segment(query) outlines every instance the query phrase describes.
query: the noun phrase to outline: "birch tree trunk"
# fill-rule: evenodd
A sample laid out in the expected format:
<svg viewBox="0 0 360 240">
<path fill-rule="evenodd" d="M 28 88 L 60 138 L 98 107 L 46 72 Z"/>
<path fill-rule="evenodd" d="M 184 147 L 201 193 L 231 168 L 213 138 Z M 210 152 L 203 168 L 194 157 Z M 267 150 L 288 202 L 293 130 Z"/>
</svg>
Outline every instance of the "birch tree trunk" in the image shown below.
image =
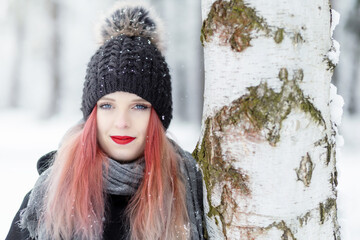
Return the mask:
<svg viewBox="0 0 360 240">
<path fill-rule="evenodd" d="M 337 221 L 336 190 L 337 182 L 336 159 L 336 123 L 330 112 L 330 82 L 333 71 L 338 59 L 338 43 L 332 39 L 330 0 L 216 0 L 202 0 L 203 25 L 202 30 L 202 40 L 204 47 L 205 71 L 205 86 L 202 136 L 193 154 L 203 171 L 205 186 L 205 212 L 207 224 L 207 232 L 210 239 L 312 239 L 340 239 L 339 227 Z"/>
</svg>

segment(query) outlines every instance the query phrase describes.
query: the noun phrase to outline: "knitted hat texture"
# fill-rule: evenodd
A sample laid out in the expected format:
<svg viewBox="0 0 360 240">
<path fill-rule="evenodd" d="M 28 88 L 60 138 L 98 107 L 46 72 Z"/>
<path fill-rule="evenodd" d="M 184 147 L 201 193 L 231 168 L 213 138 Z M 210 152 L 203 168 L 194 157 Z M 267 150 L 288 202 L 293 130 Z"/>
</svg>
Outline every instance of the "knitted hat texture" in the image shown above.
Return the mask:
<svg viewBox="0 0 360 240">
<path fill-rule="evenodd" d="M 88 65 L 83 89 L 82 104 L 83 119 L 86 120 L 99 99 L 105 95 L 118 91 L 122 91 L 135 94 L 151 103 L 158 115 L 165 129 L 167 129 L 172 118 L 172 105 L 171 82 L 168 66 L 160 50 L 162 48 L 158 32 L 156 17 L 151 17 L 148 9 L 142 6 L 130 6 L 122 4 L 116 6 L 104 23 L 100 30 L 103 39 L 102 44 L 92 57 Z"/>
</svg>

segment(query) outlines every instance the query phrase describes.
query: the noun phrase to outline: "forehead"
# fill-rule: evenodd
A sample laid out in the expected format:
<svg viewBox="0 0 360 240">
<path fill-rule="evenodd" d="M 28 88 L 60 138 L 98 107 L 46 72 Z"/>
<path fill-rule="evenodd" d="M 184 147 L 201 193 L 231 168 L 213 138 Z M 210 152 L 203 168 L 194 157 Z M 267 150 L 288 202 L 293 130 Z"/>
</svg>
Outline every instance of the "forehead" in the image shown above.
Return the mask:
<svg viewBox="0 0 360 240">
<path fill-rule="evenodd" d="M 140 97 L 135 94 L 127 92 L 119 91 L 117 91 L 103 96 L 103 97 L 98 100 L 101 101 L 122 101 L 136 101 L 147 102 L 147 101 Z"/>
</svg>

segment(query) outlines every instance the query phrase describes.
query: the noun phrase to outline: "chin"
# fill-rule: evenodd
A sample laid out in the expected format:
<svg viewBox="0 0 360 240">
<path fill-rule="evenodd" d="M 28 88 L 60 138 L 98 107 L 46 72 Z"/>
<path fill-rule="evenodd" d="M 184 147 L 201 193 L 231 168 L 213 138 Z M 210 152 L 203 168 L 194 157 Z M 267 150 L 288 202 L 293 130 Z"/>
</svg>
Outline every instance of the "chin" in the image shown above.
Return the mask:
<svg viewBox="0 0 360 240">
<path fill-rule="evenodd" d="M 114 153 L 116 154 L 111 154 L 110 157 L 115 160 L 121 162 L 126 162 L 133 161 L 137 159 L 143 155 L 132 154 L 132 153 L 127 154 L 123 152 L 119 154 Z"/>
</svg>

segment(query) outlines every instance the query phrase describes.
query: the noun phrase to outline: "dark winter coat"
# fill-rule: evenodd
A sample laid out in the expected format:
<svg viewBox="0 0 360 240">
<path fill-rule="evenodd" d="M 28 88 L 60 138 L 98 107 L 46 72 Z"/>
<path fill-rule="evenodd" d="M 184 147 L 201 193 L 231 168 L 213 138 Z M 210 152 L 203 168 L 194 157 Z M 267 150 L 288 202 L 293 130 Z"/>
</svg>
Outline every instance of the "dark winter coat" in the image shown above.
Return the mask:
<svg viewBox="0 0 360 240">
<path fill-rule="evenodd" d="M 107 194 L 107 206 L 105 216 L 106 214 L 104 225 L 103 240 L 110 240 L 114 239 L 118 240 L 127 239 L 129 232 L 129 224 L 125 216 L 124 212 L 130 200 L 131 196 L 124 196 L 109 194 Z M 29 232 L 25 229 L 21 229 L 18 224 L 20 219 L 20 213 L 22 209 L 26 208 L 29 198 L 31 191 L 26 194 L 18 212 L 16 214 L 11 225 L 9 232 L 5 240 L 33 240 L 29 238 Z M 48 168 L 52 161 L 54 155 L 56 152 L 56 150 L 45 155 L 39 159 L 37 165 L 38 173 L 40 174 Z M 202 190 L 202 177 L 200 173 L 197 177 L 196 181 L 198 185 L 197 189 Z M 198 199 L 201 204 L 201 208 L 203 211 L 202 200 L 203 202 L 202 191 L 198 191 Z"/>
</svg>

